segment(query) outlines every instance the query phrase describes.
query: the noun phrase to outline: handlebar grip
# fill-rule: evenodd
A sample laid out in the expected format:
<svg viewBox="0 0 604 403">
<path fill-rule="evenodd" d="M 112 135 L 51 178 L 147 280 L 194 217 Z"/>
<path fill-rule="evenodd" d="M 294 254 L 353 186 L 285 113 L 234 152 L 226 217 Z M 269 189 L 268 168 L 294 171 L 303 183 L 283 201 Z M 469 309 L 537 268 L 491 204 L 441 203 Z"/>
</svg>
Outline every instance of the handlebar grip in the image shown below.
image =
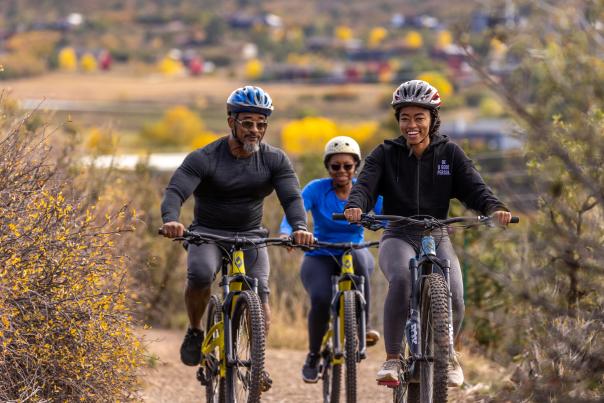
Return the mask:
<svg viewBox="0 0 604 403">
<path fill-rule="evenodd" d="M 512 216 L 510 222 L 514 224 L 519 223 L 520 219 L 518 216 Z"/>
<path fill-rule="evenodd" d="M 186 237 L 190 235 L 190 233 L 189 231 L 185 229 L 183 232 L 183 237 Z M 157 234 L 160 235 L 164 235 L 163 228 L 159 228 L 157 231 Z"/>
<path fill-rule="evenodd" d="M 346 220 L 346 219 L 343 213 L 333 213 L 332 215 L 332 219 L 335 220 Z"/>
</svg>

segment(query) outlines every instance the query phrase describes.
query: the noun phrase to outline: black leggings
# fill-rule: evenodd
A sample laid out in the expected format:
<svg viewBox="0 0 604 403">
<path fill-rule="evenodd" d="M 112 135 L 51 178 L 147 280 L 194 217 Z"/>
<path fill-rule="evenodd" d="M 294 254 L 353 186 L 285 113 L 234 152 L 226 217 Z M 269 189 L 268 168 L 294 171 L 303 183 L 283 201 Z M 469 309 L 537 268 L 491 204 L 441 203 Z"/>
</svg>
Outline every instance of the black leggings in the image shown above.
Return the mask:
<svg viewBox="0 0 604 403">
<path fill-rule="evenodd" d="M 331 277 L 340 274 L 340 266 L 341 256 L 336 257 L 320 255 L 305 255 L 301 268 L 301 276 L 302 282 L 310 297 L 311 307 L 308 318 L 309 348 L 310 353 L 319 353 L 323 336 L 327 330 L 330 316 L 330 310 L 332 295 L 332 288 Z M 365 280 L 365 298 L 367 302 L 367 319 L 369 314 L 370 286 L 369 278 L 374 269 L 374 259 L 370 252 L 366 249 L 352 251 L 355 274 L 363 276 Z"/>
</svg>

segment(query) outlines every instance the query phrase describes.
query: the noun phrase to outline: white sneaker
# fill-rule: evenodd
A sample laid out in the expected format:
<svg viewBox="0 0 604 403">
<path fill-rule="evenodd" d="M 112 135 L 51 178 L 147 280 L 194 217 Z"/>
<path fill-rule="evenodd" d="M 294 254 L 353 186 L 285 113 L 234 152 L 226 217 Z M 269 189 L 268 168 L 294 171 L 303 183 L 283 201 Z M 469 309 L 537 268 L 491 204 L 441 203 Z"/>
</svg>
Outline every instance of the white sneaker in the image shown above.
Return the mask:
<svg viewBox="0 0 604 403">
<path fill-rule="evenodd" d="M 400 360 L 396 359 L 390 359 L 385 362 L 380 369 L 377 374 L 376 379 L 379 382 L 394 382 L 399 380 L 399 373 L 401 369 L 401 365 Z"/>
<path fill-rule="evenodd" d="M 464 376 L 463 371 L 455 353 L 454 352 L 449 361 L 448 366 L 448 386 L 457 387 L 461 386 L 464 381 Z"/>
</svg>

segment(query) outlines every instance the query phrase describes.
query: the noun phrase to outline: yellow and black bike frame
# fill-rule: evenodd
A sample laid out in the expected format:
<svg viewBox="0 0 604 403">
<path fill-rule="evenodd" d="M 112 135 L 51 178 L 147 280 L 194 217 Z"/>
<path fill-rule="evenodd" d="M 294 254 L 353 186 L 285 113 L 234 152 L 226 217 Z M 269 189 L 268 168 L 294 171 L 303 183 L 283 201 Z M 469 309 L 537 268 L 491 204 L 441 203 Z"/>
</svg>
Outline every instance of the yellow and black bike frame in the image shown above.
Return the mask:
<svg viewBox="0 0 604 403">
<path fill-rule="evenodd" d="M 222 268 L 221 266 L 222 279 L 220 285 L 223 295 L 222 316 L 222 320 L 214 324 L 212 328 L 208 330 L 202 345 L 202 353 L 204 357 L 216 348 L 219 350 L 220 372 L 220 377 L 226 377 L 226 370 L 228 365 L 233 365 L 234 361 L 233 356 L 233 343 L 231 337 L 232 318 L 239 293 L 244 290 L 244 285 L 246 285 L 255 292 L 257 292 L 257 280 L 246 275 L 244 259 L 244 252 L 239 246 L 233 246 L 228 256 L 223 257 Z"/>
<path fill-rule="evenodd" d="M 365 336 L 366 332 L 366 302 L 364 296 L 364 284 L 365 278 L 354 274 L 353 256 L 351 250 L 346 250 L 342 256 L 341 261 L 341 268 L 339 276 L 332 276 L 332 293 L 333 297 L 331 307 L 332 325 L 324 337 L 323 344 L 327 343 L 331 336 L 333 344 L 334 354 L 333 365 L 343 364 L 344 328 L 344 292 L 355 292 L 359 306 L 359 344 L 357 361 L 366 358 L 366 340 Z"/>
</svg>

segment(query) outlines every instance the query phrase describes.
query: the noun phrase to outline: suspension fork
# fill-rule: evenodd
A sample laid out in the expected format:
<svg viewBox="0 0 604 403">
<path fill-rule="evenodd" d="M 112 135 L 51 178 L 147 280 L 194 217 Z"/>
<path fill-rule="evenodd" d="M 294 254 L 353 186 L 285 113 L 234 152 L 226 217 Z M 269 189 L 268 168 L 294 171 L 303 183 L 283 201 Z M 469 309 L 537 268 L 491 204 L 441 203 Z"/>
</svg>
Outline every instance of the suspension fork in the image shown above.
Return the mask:
<svg viewBox="0 0 604 403">
<path fill-rule="evenodd" d="M 412 258 L 409 265 L 412 280 L 411 283 L 412 291 L 411 289 L 410 312 L 409 317 L 406 323 L 405 330 L 408 345 L 412 356 L 415 357 L 420 357 L 422 353 L 420 344 L 421 336 L 421 326 L 419 313 L 420 287 L 419 281 L 418 262 L 416 258 Z"/>
<path fill-rule="evenodd" d="M 450 260 L 445 258 L 444 263 L 442 268 L 447 286 L 448 296 L 448 305 L 449 327 L 449 352 L 451 356 L 454 352 L 454 334 L 453 325 L 452 298 L 452 294 L 450 284 Z"/>
</svg>

